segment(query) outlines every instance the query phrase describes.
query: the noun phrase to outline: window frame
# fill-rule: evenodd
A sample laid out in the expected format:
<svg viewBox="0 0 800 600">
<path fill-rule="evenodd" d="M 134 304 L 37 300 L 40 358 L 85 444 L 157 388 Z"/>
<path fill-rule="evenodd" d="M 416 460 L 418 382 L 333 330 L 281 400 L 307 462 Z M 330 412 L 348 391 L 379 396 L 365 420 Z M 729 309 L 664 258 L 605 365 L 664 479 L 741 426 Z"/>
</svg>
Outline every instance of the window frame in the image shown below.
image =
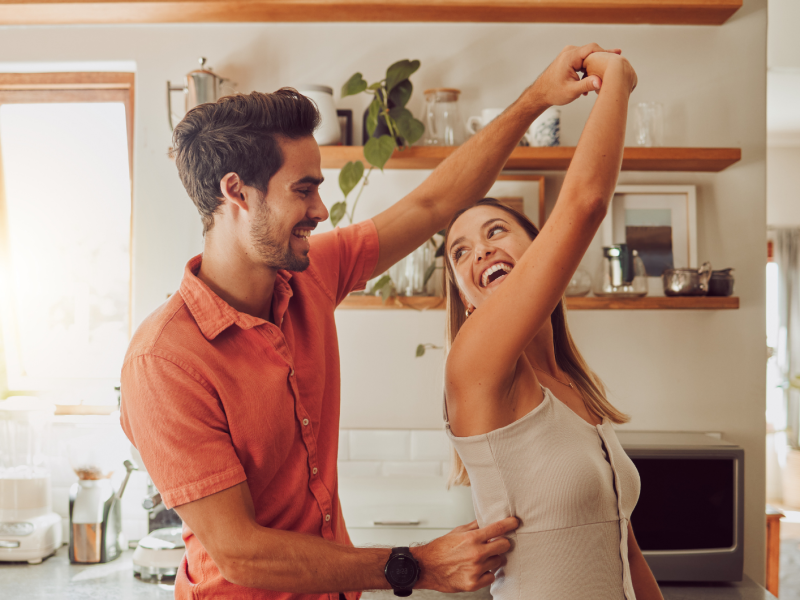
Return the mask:
<svg viewBox="0 0 800 600">
<path fill-rule="evenodd" d="M 128 300 L 128 338 L 132 334 L 133 222 L 133 190 L 134 182 L 133 173 L 135 72 L 60 72 L 56 73 L 0 73 L 0 104 L 120 102 L 124 105 L 126 121 L 129 171 L 131 186 L 131 207 Z M 0 260 L 3 270 L 9 271 L 8 224 L 5 194 L 0 190 Z M 108 414 L 117 408 L 112 406 L 63 405 L 57 407 L 57 414 Z M 8 377 L 3 367 L 0 371 L 0 392 L 7 394 L 32 394 L 32 390 L 9 390 Z M 5 365 L 4 352 L 0 347 L 0 358 Z"/>
</svg>

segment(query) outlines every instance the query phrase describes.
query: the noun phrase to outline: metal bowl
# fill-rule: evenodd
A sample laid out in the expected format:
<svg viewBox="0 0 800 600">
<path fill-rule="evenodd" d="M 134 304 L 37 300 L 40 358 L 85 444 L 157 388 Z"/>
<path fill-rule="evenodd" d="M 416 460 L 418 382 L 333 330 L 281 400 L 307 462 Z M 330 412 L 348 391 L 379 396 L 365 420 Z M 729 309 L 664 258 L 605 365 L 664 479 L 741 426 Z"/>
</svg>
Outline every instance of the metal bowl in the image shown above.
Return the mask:
<svg viewBox="0 0 800 600">
<path fill-rule="evenodd" d="M 699 269 L 689 268 L 666 269 L 662 274 L 662 280 L 664 288 L 664 292 L 666 296 L 702 296 L 707 295 L 709 289 L 708 285 L 711 274 L 711 267 L 710 263 L 706 262 Z"/>
</svg>

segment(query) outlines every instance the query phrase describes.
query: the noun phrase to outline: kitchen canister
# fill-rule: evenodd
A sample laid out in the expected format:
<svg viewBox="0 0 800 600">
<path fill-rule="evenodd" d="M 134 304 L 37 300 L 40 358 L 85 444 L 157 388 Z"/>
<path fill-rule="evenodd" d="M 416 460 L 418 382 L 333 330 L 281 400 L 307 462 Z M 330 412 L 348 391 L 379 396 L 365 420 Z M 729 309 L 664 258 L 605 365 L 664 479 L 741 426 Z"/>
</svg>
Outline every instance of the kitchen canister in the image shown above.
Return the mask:
<svg viewBox="0 0 800 600">
<path fill-rule="evenodd" d="M 338 145 L 341 143 L 341 130 L 337 113 L 333 98 L 333 89 L 327 86 L 312 84 L 306 84 L 298 87 L 298 92 L 312 100 L 316 105 L 320 114 L 321 122 L 319 126 L 314 133 L 314 137 L 319 146 Z"/>
<path fill-rule="evenodd" d="M 561 112 L 559 107 L 553 106 L 545 110 L 532 124 L 524 136 L 529 146 L 538 147 L 552 147 L 560 145 L 560 122 Z"/>
</svg>

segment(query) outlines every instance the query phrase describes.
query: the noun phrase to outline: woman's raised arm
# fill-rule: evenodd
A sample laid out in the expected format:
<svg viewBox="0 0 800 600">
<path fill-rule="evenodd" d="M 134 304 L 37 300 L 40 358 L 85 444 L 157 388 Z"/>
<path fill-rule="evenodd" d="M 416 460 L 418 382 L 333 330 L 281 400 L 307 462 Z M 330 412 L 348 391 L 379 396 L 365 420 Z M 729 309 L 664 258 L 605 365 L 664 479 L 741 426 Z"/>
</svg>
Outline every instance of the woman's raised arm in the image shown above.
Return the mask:
<svg viewBox="0 0 800 600">
<path fill-rule="evenodd" d="M 615 54 L 595 52 L 583 62 L 588 76 L 597 75 L 603 81 L 597 99 L 585 126 L 554 209 L 542 231 L 524 253 L 501 285 L 481 303 L 460 330 L 448 355 L 446 380 L 447 394 L 469 392 L 479 383 L 482 393 L 502 393 L 512 380 L 518 358 L 554 310 L 602 221 L 613 193 L 621 166 L 629 97 L 637 82 L 636 74 L 626 59 Z"/>
</svg>

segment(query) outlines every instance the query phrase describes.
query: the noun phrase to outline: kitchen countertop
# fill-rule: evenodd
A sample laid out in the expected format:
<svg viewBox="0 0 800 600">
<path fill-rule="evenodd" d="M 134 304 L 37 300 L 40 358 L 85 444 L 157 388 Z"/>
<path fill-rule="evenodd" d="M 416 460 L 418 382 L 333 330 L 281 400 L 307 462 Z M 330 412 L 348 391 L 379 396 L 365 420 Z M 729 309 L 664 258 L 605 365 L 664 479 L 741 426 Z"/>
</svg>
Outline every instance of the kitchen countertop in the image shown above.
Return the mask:
<svg viewBox="0 0 800 600">
<path fill-rule="evenodd" d="M 63 546 L 57 553 L 38 565 L 29 565 L 25 563 L 0 563 L 0 585 L 3 599 L 46 600 L 107 600 L 170 599 L 174 597 L 174 586 L 142 582 L 132 574 L 132 551 L 126 551 L 119 559 L 103 565 L 81 566 L 69 564 L 67 547 Z M 775 600 L 774 596 L 747 577 L 743 582 L 731 584 L 662 584 L 661 589 L 665 600 Z M 423 590 L 415 591 L 412 597 L 421 600 L 441 600 L 445 598 L 461 600 L 487 600 L 491 598 L 487 589 L 476 593 L 449 595 Z M 391 591 L 363 593 L 363 600 L 391 600 L 395 598 Z"/>
</svg>

